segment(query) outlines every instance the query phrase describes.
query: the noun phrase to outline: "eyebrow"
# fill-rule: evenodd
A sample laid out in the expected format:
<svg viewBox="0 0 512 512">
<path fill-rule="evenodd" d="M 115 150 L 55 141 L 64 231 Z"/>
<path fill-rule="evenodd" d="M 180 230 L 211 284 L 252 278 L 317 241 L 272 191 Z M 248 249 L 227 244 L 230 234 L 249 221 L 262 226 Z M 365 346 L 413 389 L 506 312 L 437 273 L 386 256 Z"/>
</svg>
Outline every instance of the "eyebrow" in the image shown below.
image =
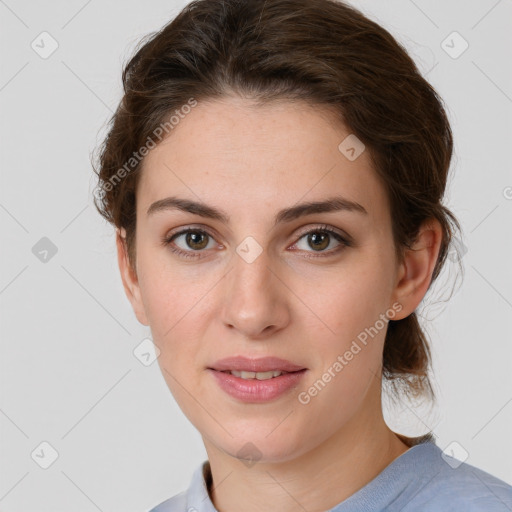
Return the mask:
<svg viewBox="0 0 512 512">
<path fill-rule="evenodd" d="M 368 214 L 367 210 L 360 204 L 342 197 L 338 196 L 321 201 L 307 202 L 296 205 L 280 210 L 275 216 L 274 221 L 274 225 L 284 222 L 289 222 L 303 216 L 319 213 L 346 211 L 364 214 Z M 170 210 L 179 210 L 229 224 L 231 218 L 225 212 L 212 206 L 200 202 L 172 196 L 157 201 L 151 204 L 147 211 L 147 215 L 149 216 L 158 212 Z"/>
</svg>

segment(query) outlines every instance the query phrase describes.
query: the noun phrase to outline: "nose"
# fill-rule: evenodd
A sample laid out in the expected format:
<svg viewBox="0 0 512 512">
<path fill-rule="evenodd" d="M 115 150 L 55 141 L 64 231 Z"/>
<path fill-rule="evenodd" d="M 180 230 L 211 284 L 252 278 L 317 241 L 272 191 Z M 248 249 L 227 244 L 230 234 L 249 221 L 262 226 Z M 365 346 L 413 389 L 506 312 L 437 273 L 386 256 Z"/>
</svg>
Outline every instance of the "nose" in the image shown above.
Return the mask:
<svg viewBox="0 0 512 512">
<path fill-rule="evenodd" d="M 254 261 L 248 262 L 237 253 L 233 256 L 231 269 L 225 277 L 222 291 L 223 299 L 222 319 L 227 328 L 234 329 L 247 338 L 254 339 L 266 339 L 289 324 L 290 314 L 287 298 L 290 293 L 275 264 L 273 269 L 265 250 Z"/>
</svg>

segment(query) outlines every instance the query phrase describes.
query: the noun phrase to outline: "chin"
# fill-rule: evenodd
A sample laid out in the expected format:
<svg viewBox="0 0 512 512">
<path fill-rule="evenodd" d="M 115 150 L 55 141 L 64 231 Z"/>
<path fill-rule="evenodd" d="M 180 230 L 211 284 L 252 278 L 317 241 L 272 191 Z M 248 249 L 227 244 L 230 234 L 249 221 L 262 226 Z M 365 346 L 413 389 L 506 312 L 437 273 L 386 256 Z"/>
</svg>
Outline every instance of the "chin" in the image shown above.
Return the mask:
<svg viewBox="0 0 512 512">
<path fill-rule="evenodd" d="M 223 435 L 221 439 L 214 439 L 210 438 L 220 450 L 233 457 L 238 459 L 243 463 L 250 467 L 255 463 L 276 463 L 289 461 L 299 456 L 308 450 L 307 446 L 304 442 L 304 435 L 292 435 L 289 430 L 283 428 L 282 432 L 278 433 L 276 431 L 269 434 L 270 430 L 266 426 L 259 429 L 255 426 L 249 429 L 240 429 L 238 433 L 232 429 L 228 431 L 234 436 Z"/>
</svg>

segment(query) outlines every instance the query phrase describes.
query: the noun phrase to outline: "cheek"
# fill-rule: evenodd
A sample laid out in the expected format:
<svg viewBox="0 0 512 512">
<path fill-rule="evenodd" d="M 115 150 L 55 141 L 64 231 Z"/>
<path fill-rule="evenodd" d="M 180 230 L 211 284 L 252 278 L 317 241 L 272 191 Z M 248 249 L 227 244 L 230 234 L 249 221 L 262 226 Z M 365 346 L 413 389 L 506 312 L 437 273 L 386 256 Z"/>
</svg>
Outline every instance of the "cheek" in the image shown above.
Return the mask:
<svg viewBox="0 0 512 512">
<path fill-rule="evenodd" d="M 197 316 L 204 302 L 201 302 L 212 285 L 210 276 L 197 272 L 193 266 L 172 264 L 171 256 L 163 249 L 152 250 L 143 248 L 140 252 L 139 263 L 140 270 L 139 281 L 140 291 L 150 326 L 155 340 L 165 345 L 178 337 L 181 338 L 193 318 Z"/>
<path fill-rule="evenodd" d="M 388 303 L 390 291 L 388 279 L 384 274 L 382 268 L 373 264 L 365 265 L 361 263 L 342 268 L 332 274 L 329 279 L 323 279 L 322 285 L 314 289 L 305 281 L 298 293 L 304 300 L 312 314 L 311 320 L 325 335 L 327 345 L 334 343 L 339 350 L 367 328 L 371 327 L 389 307 Z M 311 325 L 310 330 L 315 326 Z"/>
<path fill-rule="evenodd" d="M 204 317 L 204 312 L 201 308 L 204 304 L 204 297 L 208 287 L 204 291 L 201 284 L 192 284 L 176 271 L 172 274 L 163 269 L 153 266 L 140 283 L 153 340 L 160 351 L 158 362 L 160 369 L 169 389 L 186 416 L 193 415 L 194 411 L 194 402 L 186 390 L 196 390 L 200 377 L 201 370 L 198 364 L 198 354 L 200 354 Z"/>
<path fill-rule="evenodd" d="M 211 310 L 214 306 L 215 286 L 219 279 L 215 272 L 202 272 L 192 264 L 188 265 L 171 264 L 171 257 L 164 251 L 155 251 L 151 254 L 149 250 L 139 259 L 142 271 L 139 280 L 140 288 L 154 343 L 161 350 L 158 360 L 164 377 L 171 391 L 179 401 L 185 381 L 194 382 L 199 378 L 202 368 L 200 363 L 204 349 L 205 332 L 210 324 Z"/>
<path fill-rule="evenodd" d="M 300 410 L 322 422 L 325 428 L 334 430 L 354 414 L 367 394 L 370 386 L 380 383 L 380 369 L 382 365 L 382 355 L 387 323 L 381 316 L 386 314 L 387 310 L 385 282 L 378 281 L 379 272 L 354 272 L 332 284 L 327 293 L 310 296 L 315 302 L 318 311 L 322 311 L 322 324 L 314 320 L 305 328 L 311 335 L 305 337 L 314 340 L 316 362 L 307 383 L 299 391 L 303 393 L 300 398 Z"/>
<path fill-rule="evenodd" d="M 371 261 L 358 258 L 358 262 L 345 269 L 341 269 L 329 281 L 329 285 L 312 294 L 310 289 L 307 299 L 308 306 L 317 315 L 308 315 L 312 322 L 303 326 L 305 332 L 309 333 L 308 339 L 314 340 L 316 364 L 308 383 L 305 400 L 311 398 L 312 406 L 309 410 L 315 410 L 315 414 L 322 415 L 326 403 L 344 404 L 341 409 L 331 410 L 332 417 L 328 414 L 323 418 L 327 422 L 336 422 L 355 410 L 364 396 L 368 387 L 380 372 L 385 334 L 388 326 L 385 316 L 389 308 L 389 279 L 383 275 L 382 267 Z"/>
</svg>

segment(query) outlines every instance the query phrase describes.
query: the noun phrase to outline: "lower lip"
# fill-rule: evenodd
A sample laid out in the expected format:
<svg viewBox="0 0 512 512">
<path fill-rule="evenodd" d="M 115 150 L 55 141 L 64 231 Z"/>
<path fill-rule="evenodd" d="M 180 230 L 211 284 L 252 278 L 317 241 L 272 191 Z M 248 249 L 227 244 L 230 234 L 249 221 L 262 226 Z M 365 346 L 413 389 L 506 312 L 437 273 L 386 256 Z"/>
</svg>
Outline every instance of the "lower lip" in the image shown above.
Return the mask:
<svg viewBox="0 0 512 512">
<path fill-rule="evenodd" d="M 306 371 L 306 369 L 295 372 L 289 372 L 273 378 L 265 380 L 249 379 L 244 379 L 235 376 L 229 373 L 208 369 L 208 371 L 214 375 L 219 385 L 226 393 L 235 398 L 244 402 L 251 403 L 259 403 L 268 402 L 279 397 L 296 386 L 302 378 Z"/>
</svg>

